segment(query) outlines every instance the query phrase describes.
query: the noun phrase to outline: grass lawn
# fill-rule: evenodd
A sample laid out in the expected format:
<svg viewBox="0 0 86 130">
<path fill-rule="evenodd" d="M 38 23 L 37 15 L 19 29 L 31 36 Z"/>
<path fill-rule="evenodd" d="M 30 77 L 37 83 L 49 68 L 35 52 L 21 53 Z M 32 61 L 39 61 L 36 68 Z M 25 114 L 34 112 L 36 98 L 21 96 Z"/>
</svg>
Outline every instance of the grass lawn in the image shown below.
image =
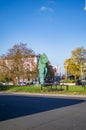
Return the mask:
<svg viewBox="0 0 86 130">
<path fill-rule="evenodd" d="M 29 92 L 34 93 L 48 93 L 55 94 L 53 93 L 58 94 L 71 94 L 78 95 L 76 94 L 81 95 L 86 95 L 86 85 L 85 87 L 79 86 L 69 86 L 68 91 L 67 90 L 66 86 L 61 86 L 63 87 L 59 86 L 55 87 L 57 86 L 54 86 L 50 87 L 52 86 L 42 87 L 42 91 L 41 88 L 41 86 L 0 86 L 0 91 L 15 92 L 24 92 L 29 93 L 27 92 L 31 93 Z"/>
</svg>

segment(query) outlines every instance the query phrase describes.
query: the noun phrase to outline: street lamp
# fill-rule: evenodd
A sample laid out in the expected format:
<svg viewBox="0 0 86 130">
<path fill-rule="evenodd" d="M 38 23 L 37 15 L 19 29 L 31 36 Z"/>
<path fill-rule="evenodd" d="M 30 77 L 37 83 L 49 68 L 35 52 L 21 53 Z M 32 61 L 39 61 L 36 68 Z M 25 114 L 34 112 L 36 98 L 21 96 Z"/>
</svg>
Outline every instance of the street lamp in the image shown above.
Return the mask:
<svg viewBox="0 0 86 130">
<path fill-rule="evenodd" d="M 85 4 L 84 9 L 86 12 L 86 0 L 85 0 Z"/>
<path fill-rule="evenodd" d="M 66 69 L 65 74 L 65 78 L 67 81 L 68 77 L 68 64 L 65 64 L 65 69 Z"/>
</svg>

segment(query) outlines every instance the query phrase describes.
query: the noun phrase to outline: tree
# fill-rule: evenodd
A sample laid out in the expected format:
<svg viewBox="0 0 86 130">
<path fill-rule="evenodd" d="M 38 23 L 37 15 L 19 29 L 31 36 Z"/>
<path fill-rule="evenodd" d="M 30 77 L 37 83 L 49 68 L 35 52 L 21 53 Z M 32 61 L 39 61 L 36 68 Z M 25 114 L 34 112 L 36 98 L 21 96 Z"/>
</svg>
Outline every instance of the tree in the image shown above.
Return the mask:
<svg viewBox="0 0 86 130">
<path fill-rule="evenodd" d="M 79 64 L 77 64 L 72 60 L 74 59 L 69 58 L 71 59 L 67 59 L 65 62 L 64 66 L 66 70 L 66 74 L 67 72 L 66 76 L 68 76 L 68 74 L 72 75 L 76 78 L 75 79 L 79 77 L 80 75 L 80 68 Z"/>
<path fill-rule="evenodd" d="M 11 48 L 9 49 L 7 54 L 6 55 L 2 55 L 0 59 L 0 67 L 1 65 L 4 69 L 5 68 L 4 74 L 5 72 L 5 74 L 7 73 L 9 74 L 8 77 L 11 78 L 14 84 L 15 85 L 16 85 L 18 80 L 23 79 L 24 81 L 24 78 L 28 77 L 29 79 L 27 72 L 30 73 L 30 76 L 32 78 L 31 76 L 33 76 L 33 72 L 37 73 L 36 70 L 36 66 L 33 61 L 32 59 L 35 57 L 35 53 L 32 49 L 28 49 L 27 46 L 27 44 L 21 43 L 20 44 L 16 44 Z M 28 60 L 28 64 L 27 62 Z"/>
<path fill-rule="evenodd" d="M 52 80 L 55 76 L 55 71 L 53 67 L 50 63 L 50 60 L 47 64 L 47 74 L 45 78 L 45 82 L 52 82 Z"/>
<path fill-rule="evenodd" d="M 82 47 L 78 48 L 76 48 L 76 49 L 72 51 L 72 55 L 71 58 L 65 60 L 64 66 L 67 72 L 72 75 L 75 76 L 75 79 L 80 77 L 82 75 L 84 67 L 84 63 L 86 63 L 86 49 L 85 49 Z"/>
</svg>

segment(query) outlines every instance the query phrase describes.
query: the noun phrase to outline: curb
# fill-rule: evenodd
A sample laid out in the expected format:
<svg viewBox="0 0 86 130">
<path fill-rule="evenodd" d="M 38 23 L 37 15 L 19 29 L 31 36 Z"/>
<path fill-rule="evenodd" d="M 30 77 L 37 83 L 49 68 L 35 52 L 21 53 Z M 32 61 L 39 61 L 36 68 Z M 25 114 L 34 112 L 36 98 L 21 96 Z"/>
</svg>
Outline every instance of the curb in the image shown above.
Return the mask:
<svg viewBox="0 0 86 130">
<path fill-rule="evenodd" d="M 27 92 L 29 93 L 21 92 L 6 92 L 2 91 L 1 93 L 0 91 L 0 94 L 9 94 L 22 95 L 27 95 L 40 96 L 53 96 L 57 97 L 55 96 L 68 97 L 81 97 L 86 98 L 86 95 L 81 95 L 67 94 L 57 94 L 43 93 L 31 93 Z"/>
</svg>

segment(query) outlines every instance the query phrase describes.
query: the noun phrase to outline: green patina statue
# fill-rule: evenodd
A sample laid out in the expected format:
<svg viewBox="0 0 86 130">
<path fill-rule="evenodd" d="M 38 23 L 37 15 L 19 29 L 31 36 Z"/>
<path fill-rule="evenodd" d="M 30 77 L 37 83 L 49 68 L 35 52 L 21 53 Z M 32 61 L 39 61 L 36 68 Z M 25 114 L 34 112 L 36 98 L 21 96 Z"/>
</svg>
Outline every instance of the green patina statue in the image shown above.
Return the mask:
<svg viewBox="0 0 86 130">
<path fill-rule="evenodd" d="M 47 56 L 43 53 L 44 54 L 40 55 L 38 62 L 39 78 L 41 86 L 42 85 L 44 84 L 44 80 L 47 73 L 47 69 L 46 64 L 48 63 L 48 59 Z"/>
</svg>

